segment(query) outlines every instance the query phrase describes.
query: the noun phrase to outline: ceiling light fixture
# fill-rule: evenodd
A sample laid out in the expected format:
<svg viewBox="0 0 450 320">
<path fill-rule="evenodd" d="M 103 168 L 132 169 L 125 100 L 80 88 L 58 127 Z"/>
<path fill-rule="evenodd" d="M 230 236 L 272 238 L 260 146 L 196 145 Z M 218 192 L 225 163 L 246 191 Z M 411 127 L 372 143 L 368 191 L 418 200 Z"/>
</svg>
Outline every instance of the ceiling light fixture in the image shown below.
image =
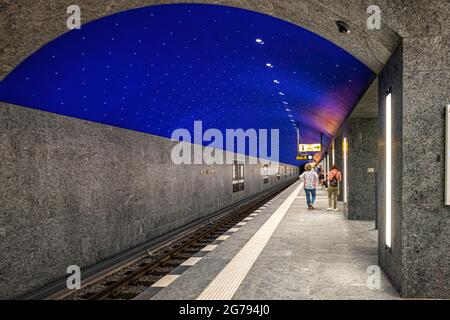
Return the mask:
<svg viewBox="0 0 450 320">
<path fill-rule="evenodd" d="M 350 32 L 350 28 L 347 23 L 344 22 L 340 20 L 339 20 L 335 22 L 337 23 L 336 24 L 340 33 L 345 34 L 349 34 Z"/>
</svg>

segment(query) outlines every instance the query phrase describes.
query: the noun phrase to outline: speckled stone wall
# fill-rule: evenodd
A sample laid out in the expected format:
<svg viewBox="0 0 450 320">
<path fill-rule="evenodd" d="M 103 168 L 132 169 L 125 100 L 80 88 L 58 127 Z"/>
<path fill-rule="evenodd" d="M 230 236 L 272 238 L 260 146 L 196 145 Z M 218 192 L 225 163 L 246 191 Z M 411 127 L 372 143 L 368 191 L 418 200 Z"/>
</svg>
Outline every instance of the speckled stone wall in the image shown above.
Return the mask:
<svg viewBox="0 0 450 320">
<path fill-rule="evenodd" d="M 402 293 L 403 283 L 403 270 L 402 265 L 403 243 L 402 235 L 403 213 L 402 211 L 403 207 L 402 190 L 403 186 L 403 158 L 402 145 L 403 139 L 402 135 L 403 121 L 402 117 L 403 113 L 403 46 L 400 46 L 385 67 L 379 77 L 379 111 L 380 119 L 378 129 L 378 136 L 379 168 L 378 177 L 379 181 L 378 188 L 378 206 L 379 214 L 378 218 L 379 236 L 379 263 L 398 291 Z M 385 214 L 386 208 L 385 187 L 386 183 L 385 164 L 385 116 L 386 118 L 385 110 L 386 96 L 389 91 L 393 92 L 391 105 L 392 111 L 392 196 L 392 226 L 391 230 L 392 238 L 392 245 L 390 250 L 386 245 L 386 235 Z"/>
<path fill-rule="evenodd" d="M 385 117 L 384 113 L 386 90 L 392 86 L 393 94 L 393 168 L 392 251 L 387 250 L 385 246 L 385 197 L 383 184 L 380 185 L 379 210 L 380 241 L 379 252 L 380 264 L 400 293 L 406 297 L 415 297 L 450 298 L 450 208 L 444 205 L 445 107 L 450 101 L 450 70 L 446 68 L 450 62 L 450 51 L 447 50 L 450 36 L 443 36 L 413 37 L 407 38 L 380 75 L 379 107 L 381 120 L 379 130 L 380 178 L 384 180 L 384 121 Z"/>
<path fill-rule="evenodd" d="M 378 128 L 378 119 L 350 119 L 346 121 L 345 132 L 348 142 L 348 202 L 345 211 L 346 217 L 350 220 L 375 220 L 376 216 L 376 172 L 369 172 L 369 168 L 376 171 L 378 166 L 378 150 L 377 146 Z"/>
<path fill-rule="evenodd" d="M 74 264 L 83 268 L 92 265 L 245 198 L 291 179 L 297 179 L 296 175 L 281 176 L 279 181 L 272 175 L 268 184 L 263 184 L 260 165 L 245 165 L 245 191 L 232 193 L 232 165 L 173 165 L 170 155 L 175 142 L 155 136 L 16 106 L 0 104 L 0 229 L 0 298 L 11 298 L 38 288 L 64 277 L 68 266 Z M 199 174 L 204 169 L 216 170 L 215 174 Z"/>
<path fill-rule="evenodd" d="M 341 129 L 338 133 L 335 138 L 334 145 L 335 143 L 335 163 L 333 164 L 337 165 L 342 174 L 342 180 L 344 177 L 344 171 L 343 150 L 343 146 L 344 128 L 341 128 Z M 339 192 L 338 201 L 343 201 L 343 180 L 339 185 Z M 331 167 L 330 165 L 330 169 L 331 171 Z"/>
<path fill-rule="evenodd" d="M 435 34 L 405 38 L 403 57 L 404 61 L 403 76 L 404 83 L 402 149 L 403 154 L 402 219 L 402 246 L 403 281 L 402 292 L 405 296 L 420 297 L 443 297 L 450 298 L 450 207 L 444 206 L 445 148 L 445 106 L 450 103 L 450 31 L 446 29 Z M 447 17 L 450 21 L 450 3 L 447 2 Z"/>
</svg>

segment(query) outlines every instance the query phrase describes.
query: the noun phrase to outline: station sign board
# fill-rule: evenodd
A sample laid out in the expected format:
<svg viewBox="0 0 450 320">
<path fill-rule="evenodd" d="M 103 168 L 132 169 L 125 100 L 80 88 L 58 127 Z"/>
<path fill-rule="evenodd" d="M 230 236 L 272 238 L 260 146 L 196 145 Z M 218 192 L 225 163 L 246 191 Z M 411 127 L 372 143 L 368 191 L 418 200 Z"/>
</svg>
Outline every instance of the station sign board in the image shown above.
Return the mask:
<svg viewBox="0 0 450 320">
<path fill-rule="evenodd" d="M 321 150 L 321 144 L 299 144 L 298 147 L 298 151 L 299 153 L 306 152 L 320 152 Z"/>
<path fill-rule="evenodd" d="M 304 154 L 298 154 L 296 158 L 296 160 L 304 161 L 305 160 L 313 160 L 313 156 L 312 155 Z"/>
</svg>

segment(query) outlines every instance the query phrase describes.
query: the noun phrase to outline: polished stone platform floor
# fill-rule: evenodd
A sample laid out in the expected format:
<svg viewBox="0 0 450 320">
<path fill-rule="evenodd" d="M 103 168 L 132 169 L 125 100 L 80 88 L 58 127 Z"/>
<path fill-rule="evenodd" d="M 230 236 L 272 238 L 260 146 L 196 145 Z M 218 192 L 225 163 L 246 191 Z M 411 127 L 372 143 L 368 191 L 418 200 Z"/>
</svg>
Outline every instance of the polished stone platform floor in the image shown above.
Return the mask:
<svg viewBox="0 0 450 320">
<path fill-rule="evenodd" d="M 179 276 L 175 281 L 152 297 L 152 299 L 196 299 L 212 282 L 239 252 L 266 223 L 289 196 L 294 198 L 283 217 L 258 256 L 233 294 L 231 299 L 398 299 L 398 295 L 382 272 L 377 277 L 377 232 L 374 228 L 374 222 L 345 220 L 341 207 L 338 212 L 326 211 L 327 205 L 326 192 L 319 190 L 316 202 L 316 210 L 310 211 L 306 208 L 303 190 L 298 190 L 297 183 L 274 199 L 250 220 L 188 270 Z"/>
</svg>

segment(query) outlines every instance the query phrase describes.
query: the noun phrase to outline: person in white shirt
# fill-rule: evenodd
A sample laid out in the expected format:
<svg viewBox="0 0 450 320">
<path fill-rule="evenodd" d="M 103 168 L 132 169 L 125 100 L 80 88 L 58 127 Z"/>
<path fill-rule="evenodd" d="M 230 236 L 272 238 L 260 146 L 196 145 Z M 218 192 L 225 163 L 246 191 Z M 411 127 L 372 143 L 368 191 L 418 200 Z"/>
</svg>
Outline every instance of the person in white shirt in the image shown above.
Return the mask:
<svg viewBox="0 0 450 320">
<path fill-rule="evenodd" d="M 318 174 L 313 170 L 312 169 L 312 165 L 308 163 L 305 166 L 306 171 L 304 172 L 300 175 L 300 179 L 304 184 L 304 188 L 308 207 L 309 211 L 314 209 L 313 205 L 315 201 L 316 197 L 316 189 L 319 179 Z"/>
</svg>

